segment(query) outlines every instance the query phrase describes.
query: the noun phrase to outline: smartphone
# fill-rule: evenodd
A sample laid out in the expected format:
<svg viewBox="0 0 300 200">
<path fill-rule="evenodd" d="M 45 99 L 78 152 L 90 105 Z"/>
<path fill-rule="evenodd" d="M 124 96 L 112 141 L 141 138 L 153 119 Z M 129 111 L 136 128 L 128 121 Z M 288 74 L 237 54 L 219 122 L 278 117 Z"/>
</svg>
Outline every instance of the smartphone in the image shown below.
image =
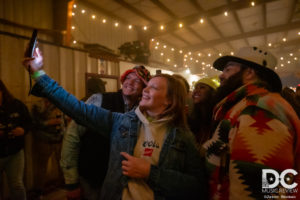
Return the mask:
<svg viewBox="0 0 300 200">
<path fill-rule="evenodd" d="M 25 57 L 33 57 L 34 51 L 36 46 L 37 40 L 37 33 L 38 33 L 37 29 L 34 29 L 32 33 L 31 40 L 30 38 L 29 46 L 26 52 L 25 53 Z"/>
</svg>

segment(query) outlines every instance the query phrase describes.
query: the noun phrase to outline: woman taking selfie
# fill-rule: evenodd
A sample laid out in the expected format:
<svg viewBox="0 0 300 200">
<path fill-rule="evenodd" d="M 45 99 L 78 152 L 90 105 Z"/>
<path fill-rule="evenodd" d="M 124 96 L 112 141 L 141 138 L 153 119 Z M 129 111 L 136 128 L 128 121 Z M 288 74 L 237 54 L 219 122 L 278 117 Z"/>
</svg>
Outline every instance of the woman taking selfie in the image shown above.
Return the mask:
<svg viewBox="0 0 300 200">
<path fill-rule="evenodd" d="M 28 70 L 29 68 L 36 80 L 32 93 L 37 96 L 42 96 L 47 98 L 68 115 L 77 121 L 77 122 L 95 130 L 101 130 L 110 140 L 111 144 L 109 165 L 107 174 L 102 187 L 100 199 L 187 199 L 200 199 L 206 195 L 206 187 L 203 164 L 198 152 L 196 150 L 194 138 L 187 128 L 184 110 L 185 102 L 185 90 L 183 85 L 171 76 L 164 74 L 157 75 L 150 80 L 144 90 L 139 106 L 136 110 L 124 114 L 116 113 L 112 113 L 107 110 L 91 105 L 87 105 L 68 93 L 53 80 L 51 79 L 41 71 L 43 58 L 38 50 L 35 53 L 35 58 L 25 58 L 23 63 Z"/>
</svg>

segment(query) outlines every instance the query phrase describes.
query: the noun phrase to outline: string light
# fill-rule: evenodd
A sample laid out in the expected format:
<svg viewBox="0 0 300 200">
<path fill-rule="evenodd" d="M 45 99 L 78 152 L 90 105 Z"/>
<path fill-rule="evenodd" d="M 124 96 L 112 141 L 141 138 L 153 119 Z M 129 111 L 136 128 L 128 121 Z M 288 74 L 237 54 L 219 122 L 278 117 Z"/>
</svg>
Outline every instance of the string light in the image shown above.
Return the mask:
<svg viewBox="0 0 300 200">
<path fill-rule="evenodd" d="M 281 57 L 280 56 L 280 60 L 283 60 L 285 58 Z"/>
<path fill-rule="evenodd" d="M 179 50 L 179 53 L 182 54 L 184 52 L 181 50 Z"/>
<path fill-rule="evenodd" d="M 167 59 L 167 62 L 170 62 L 170 59 Z"/>
<path fill-rule="evenodd" d="M 75 26 L 72 26 L 71 29 L 74 30 L 75 28 Z"/>
<path fill-rule="evenodd" d="M 72 12 L 72 16 L 75 16 L 75 14 L 76 13 Z"/>
<path fill-rule="evenodd" d="M 151 40 L 153 43 L 154 39 L 154 38 L 152 38 Z"/>
<path fill-rule="evenodd" d="M 162 56 L 165 54 L 163 53 L 159 54 Z"/>
<path fill-rule="evenodd" d="M 147 26 L 144 26 L 143 29 L 146 30 L 147 30 Z"/>
<path fill-rule="evenodd" d="M 300 35 L 300 32 L 298 32 L 298 35 Z"/>
<path fill-rule="evenodd" d="M 132 29 L 132 25 L 129 25 L 128 28 L 131 29 Z M 154 41 L 154 39 L 151 40 Z"/>
<path fill-rule="evenodd" d="M 255 6 L 255 2 L 253 0 L 251 3 L 252 8 L 253 7 Z"/>
<path fill-rule="evenodd" d="M 288 54 L 291 56 L 293 56 L 293 53 Z"/>
<path fill-rule="evenodd" d="M 190 55 L 193 53 L 189 52 L 187 53 Z"/>
<path fill-rule="evenodd" d="M 296 57 L 294 57 L 294 60 L 298 60 L 298 58 Z"/>
<path fill-rule="evenodd" d="M 287 63 L 290 64 L 291 63 L 288 59 Z"/>
<path fill-rule="evenodd" d="M 281 39 L 284 41 L 282 42 L 286 42 L 286 38 Z"/>
<path fill-rule="evenodd" d="M 273 45 L 270 43 L 268 43 L 268 46 L 271 47 Z"/>
<path fill-rule="evenodd" d="M 284 67 L 284 64 L 281 64 L 281 67 Z"/>
<path fill-rule="evenodd" d="M 231 55 L 234 55 L 234 52 L 230 52 Z"/>
<path fill-rule="evenodd" d="M 158 49 L 158 46 L 155 46 L 155 49 Z"/>
<path fill-rule="evenodd" d="M 157 42 L 156 45 L 159 45 L 159 42 Z"/>
<path fill-rule="evenodd" d="M 78 42 L 75 40 L 73 40 L 73 44 L 76 44 Z"/>
<path fill-rule="evenodd" d="M 200 61 L 196 60 L 196 64 L 197 63 Z"/>
<path fill-rule="evenodd" d="M 201 55 L 201 53 L 198 53 L 199 58 Z"/>
<path fill-rule="evenodd" d="M 179 28 L 182 28 L 183 26 L 183 24 L 181 23 L 179 23 Z"/>
<path fill-rule="evenodd" d="M 171 47 L 171 51 L 174 51 L 176 49 L 172 48 Z"/>
<path fill-rule="evenodd" d="M 86 12 L 83 8 L 83 10 L 81 10 L 81 13 L 84 14 Z"/>
<path fill-rule="evenodd" d="M 228 16 L 228 12 L 226 10 L 224 13 L 225 16 Z"/>
<path fill-rule="evenodd" d="M 163 48 L 166 48 L 168 46 L 164 45 Z"/>
<path fill-rule="evenodd" d="M 204 19 L 202 17 L 200 20 L 201 25 L 202 24 L 204 23 Z"/>
<path fill-rule="evenodd" d="M 186 72 L 188 74 L 190 74 L 190 69 L 187 69 Z"/>
<path fill-rule="evenodd" d="M 177 66 L 175 63 L 174 65 L 175 69 Z"/>
<path fill-rule="evenodd" d="M 118 27 L 119 25 L 119 23 L 117 21 L 115 24 L 115 27 Z"/>
<path fill-rule="evenodd" d="M 164 30 L 164 26 L 162 24 L 160 27 L 161 30 Z"/>
<path fill-rule="evenodd" d="M 212 54 L 208 53 L 208 57 L 212 56 L 210 55 Z"/>
<path fill-rule="evenodd" d="M 219 56 L 222 56 L 222 53 L 219 53 Z"/>
<path fill-rule="evenodd" d="M 97 17 L 94 15 L 92 15 L 92 19 L 95 19 Z"/>
<path fill-rule="evenodd" d="M 106 19 L 104 19 L 103 18 L 102 23 L 106 23 Z"/>
<path fill-rule="evenodd" d="M 76 8 L 78 6 L 75 4 L 74 3 L 73 8 Z"/>
</svg>

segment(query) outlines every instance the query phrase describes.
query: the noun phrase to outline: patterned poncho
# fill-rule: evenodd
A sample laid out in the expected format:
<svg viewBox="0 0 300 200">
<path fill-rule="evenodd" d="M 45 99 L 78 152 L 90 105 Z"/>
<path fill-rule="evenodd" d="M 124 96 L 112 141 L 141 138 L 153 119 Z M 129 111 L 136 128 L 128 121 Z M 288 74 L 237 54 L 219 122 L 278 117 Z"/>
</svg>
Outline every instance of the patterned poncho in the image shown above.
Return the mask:
<svg viewBox="0 0 300 200">
<path fill-rule="evenodd" d="M 291 180 L 299 185 L 287 194 L 280 183 L 275 189 L 263 190 L 262 185 L 262 169 L 275 169 L 279 174 L 286 169 L 293 169 L 300 173 L 300 122 L 292 107 L 277 93 L 271 93 L 263 87 L 263 83 L 255 82 L 241 87 L 234 91 L 220 102 L 214 109 L 214 121 L 217 125 L 212 138 L 203 145 L 206 152 L 206 167 L 209 175 L 210 199 L 219 199 L 223 200 L 232 199 L 236 200 L 259 199 L 267 199 L 271 196 L 277 196 L 277 198 L 289 196 L 295 199 L 300 199 L 299 184 L 300 186 L 299 176 L 295 176 L 297 180 Z"/>
</svg>

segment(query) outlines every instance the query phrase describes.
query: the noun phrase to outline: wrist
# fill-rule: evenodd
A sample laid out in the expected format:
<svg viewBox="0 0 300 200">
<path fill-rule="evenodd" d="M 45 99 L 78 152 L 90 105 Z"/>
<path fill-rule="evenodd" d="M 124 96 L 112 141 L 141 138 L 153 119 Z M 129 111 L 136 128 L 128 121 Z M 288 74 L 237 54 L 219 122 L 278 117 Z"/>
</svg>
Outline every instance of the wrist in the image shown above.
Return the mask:
<svg viewBox="0 0 300 200">
<path fill-rule="evenodd" d="M 34 79 L 36 79 L 41 76 L 45 74 L 46 74 L 44 70 L 36 70 L 38 71 L 34 71 L 31 75 L 31 78 Z"/>
</svg>

